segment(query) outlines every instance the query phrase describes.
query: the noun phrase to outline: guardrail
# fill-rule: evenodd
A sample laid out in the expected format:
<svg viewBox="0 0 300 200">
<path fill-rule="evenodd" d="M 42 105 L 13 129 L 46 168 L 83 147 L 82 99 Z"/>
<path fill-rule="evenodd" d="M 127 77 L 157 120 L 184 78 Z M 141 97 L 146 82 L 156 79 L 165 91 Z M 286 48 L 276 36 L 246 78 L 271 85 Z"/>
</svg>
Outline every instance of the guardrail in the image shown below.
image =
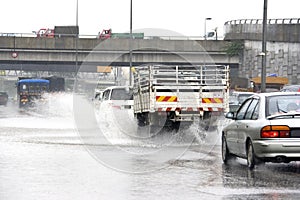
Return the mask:
<svg viewBox="0 0 300 200">
<path fill-rule="evenodd" d="M 269 24 L 300 24 L 300 18 L 281 18 L 277 19 L 268 19 L 267 22 Z M 225 25 L 245 24 L 261 24 L 263 23 L 263 19 L 240 19 L 236 20 L 233 20 L 225 22 Z"/>
<path fill-rule="evenodd" d="M 182 35 L 174 36 L 154 36 L 148 35 L 150 36 L 144 36 L 143 40 L 144 39 L 153 39 L 172 40 L 205 40 L 204 36 L 186 36 Z M 0 32 L 0 37 L 19 37 L 44 38 L 48 38 L 46 37 L 36 37 L 38 36 L 34 33 L 8 33 Z M 79 34 L 78 37 L 79 38 L 93 39 L 97 39 L 98 37 L 98 35 L 91 35 L 83 34 Z M 208 37 L 205 39 L 209 40 L 222 40 L 225 38 L 222 36 L 218 36 L 217 39 L 215 38 L 217 37 Z M 77 36 L 73 34 L 69 34 L 62 35 L 64 34 L 60 34 L 56 36 L 59 37 L 67 37 L 65 36 L 72 37 Z"/>
</svg>

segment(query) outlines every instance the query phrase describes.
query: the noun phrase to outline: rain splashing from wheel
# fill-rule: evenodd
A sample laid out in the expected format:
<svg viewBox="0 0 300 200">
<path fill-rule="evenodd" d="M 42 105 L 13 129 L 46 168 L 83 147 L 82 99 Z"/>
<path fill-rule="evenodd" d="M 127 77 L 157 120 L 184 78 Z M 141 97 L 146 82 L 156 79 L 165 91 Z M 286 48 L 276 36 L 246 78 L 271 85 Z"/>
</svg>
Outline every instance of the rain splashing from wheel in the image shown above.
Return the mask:
<svg viewBox="0 0 300 200">
<path fill-rule="evenodd" d="M 204 123 L 199 119 L 194 122 L 183 122 L 177 123 L 173 121 L 169 121 L 165 116 L 158 116 L 150 114 L 146 117 L 152 120 L 158 120 L 164 124 L 171 124 L 172 129 L 162 131 L 162 127 L 144 126 L 140 126 L 141 122 L 138 118 L 134 118 L 133 110 L 125 110 L 120 107 L 100 109 L 91 100 L 94 94 L 95 89 L 99 89 L 99 86 L 108 86 L 113 81 L 118 84 L 128 85 L 130 81 L 129 54 L 129 40 L 119 39 L 109 39 L 101 41 L 85 59 L 78 71 L 75 83 L 74 98 L 74 116 L 77 129 L 82 141 L 89 152 L 95 159 L 106 166 L 119 171 L 131 173 L 143 173 L 157 170 L 168 166 L 169 160 L 175 160 L 183 155 L 189 146 L 195 144 L 205 144 L 205 140 L 207 136 L 211 132 L 210 128 L 212 123 L 216 124 L 217 120 L 211 121 L 209 116 Z M 191 54 L 184 54 L 184 47 L 180 46 L 176 47 L 176 40 L 171 41 L 174 45 L 167 46 L 165 42 L 165 36 L 150 38 L 143 40 L 143 43 L 137 40 L 133 40 L 132 45 L 133 61 L 133 65 L 137 68 L 143 64 L 143 57 L 146 59 L 152 58 L 151 63 L 166 65 L 165 55 L 167 55 L 170 63 L 183 64 L 191 67 L 197 64 L 190 61 Z M 112 73 L 100 74 L 89 79 L 85 77 L 86 73 L 96 61 L 104 60 L 101 65 L 112 67 Z M 194 50 L 193 56 L 199 57 L 199 63 L 203 63 L 203 58 L 206 63 L 213 64 L 213 61 L 197 41 L 187 41 L 186 45 L 192 45 Z M 166 32 L 174 34 L 174 32 L 157 29 L 143 29 L 136 32 L 146 32 L 150 30 L 157 35 L 165 35 Z M 209 135 L 212 149 L 219 139 L 218 134 L 214 135 Z M 137 159 L 144 160 L 145 165 L 141 166 L 134 166 L 132 161 Z M 125 45 L 117 48 L 124 48 L 124 51 L 116 51 L 114 47 L 117 43 Z M 196 96 L 190 96 L 189 101 L 199 101 L 199 94 Z M 99 147 L 107 146 L 107 151 L 99 151 Z M 194 89 L 187 85 L 186 90 L 192 90 Z M 181 34 L 177 34 L 179 38 L 183 38 Z M 186 80 L 185 84 L 192 80 Z M 170 90 L 168 87 L 164 90 Z M 110 60 L 105 60 L 109 57 Z M 171 71 L 175 69 L 170 68 Z"/>
</svg>

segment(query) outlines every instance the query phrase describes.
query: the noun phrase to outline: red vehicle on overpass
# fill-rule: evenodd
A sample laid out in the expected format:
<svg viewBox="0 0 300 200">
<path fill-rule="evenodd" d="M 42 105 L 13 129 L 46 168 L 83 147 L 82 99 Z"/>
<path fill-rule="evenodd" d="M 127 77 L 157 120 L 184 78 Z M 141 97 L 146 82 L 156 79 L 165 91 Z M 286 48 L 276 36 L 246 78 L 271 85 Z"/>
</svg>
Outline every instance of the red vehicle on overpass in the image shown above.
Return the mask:
<svg viewBox="0 0 300 200">
<path fill-rule="evenodd" d="M 55 29 L 44 28 L 40 28 L 38 32 L 36 32 L 37 37 L 39 38 L 43 37 L 50 38 L 54 38 L 55 35 L 54 30 Z"/>
</svg>

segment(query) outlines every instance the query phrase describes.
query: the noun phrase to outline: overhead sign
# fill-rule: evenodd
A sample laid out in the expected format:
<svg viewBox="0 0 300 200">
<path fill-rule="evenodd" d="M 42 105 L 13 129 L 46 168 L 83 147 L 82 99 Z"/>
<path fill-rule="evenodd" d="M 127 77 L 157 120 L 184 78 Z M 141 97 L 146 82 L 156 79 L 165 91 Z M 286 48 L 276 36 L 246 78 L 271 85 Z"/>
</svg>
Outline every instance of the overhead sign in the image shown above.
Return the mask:
<svg viewBox="0 0 300 200">
<path fill-rule="evenodd" d="M 97 72 L 102 73 L 111 73 L 112 68 L 111 70 L 111 68 L 113 67 L 109 66 L 97 66 Z"/>
</svg>

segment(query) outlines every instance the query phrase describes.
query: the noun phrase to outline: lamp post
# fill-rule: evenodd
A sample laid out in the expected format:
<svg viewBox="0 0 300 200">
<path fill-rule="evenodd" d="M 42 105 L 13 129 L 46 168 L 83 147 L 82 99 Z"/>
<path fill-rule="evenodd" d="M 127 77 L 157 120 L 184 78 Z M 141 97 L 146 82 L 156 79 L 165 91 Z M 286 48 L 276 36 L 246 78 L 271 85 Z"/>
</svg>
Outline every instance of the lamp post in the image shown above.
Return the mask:
<svg viewBox="0 0 300 200">
<path fill-rule="evenodd" d="M 204 41 L 205 39 L 204 44 L 206 50 L 207 45 L 206 44 L 207 37 L 206 30 L 206 22 L 207 20 L 211 20 L 213 18 L 205 18 L 204 23 Z M 206 55 L 204 55 L 204 68 L 206 64 Z"/>
<path fill-rule="evenodd" d="M 79 73 L 78 72 L 78 39 L 79 35 L 78 20 L 78 0 L 76 2 L 76 30 L 78 27 L 78 32 L 76 33 L 75 46 L 76 50 L 75 57 L 75 68 L 76 72 L 75 74 Z"/>
<path fill-rule="evenodd" d="M 207 20 L 211 20 L 213 18 L 205 18 L 204 25 L 204 37 L 205 41 L 207 37 L 206 28 L 206 22 Z"/>
<path fill-rule="evenodd" d="M 267 0 L 264 0 L 263 18 L 262 42 L 262 60 L 261 77 L 261 91 L 262 93 L 266 91 L 266 52 L 267 54 L 266 46 L 267 28 Z"/>
<path fill-rule="evenodd" d="M 130 32 L 129 47 L 129 54 L 130 52 L 129 59 L 129 65 L 130 63 L 129 70 L 129 84 L 131 87 L 132 83 L 132 79 L 133 79 L 131 71 L 132 65 L 132 39 L 133 41 L 132 32 L 132 0 L 130 0 Z"/>
</svg>

